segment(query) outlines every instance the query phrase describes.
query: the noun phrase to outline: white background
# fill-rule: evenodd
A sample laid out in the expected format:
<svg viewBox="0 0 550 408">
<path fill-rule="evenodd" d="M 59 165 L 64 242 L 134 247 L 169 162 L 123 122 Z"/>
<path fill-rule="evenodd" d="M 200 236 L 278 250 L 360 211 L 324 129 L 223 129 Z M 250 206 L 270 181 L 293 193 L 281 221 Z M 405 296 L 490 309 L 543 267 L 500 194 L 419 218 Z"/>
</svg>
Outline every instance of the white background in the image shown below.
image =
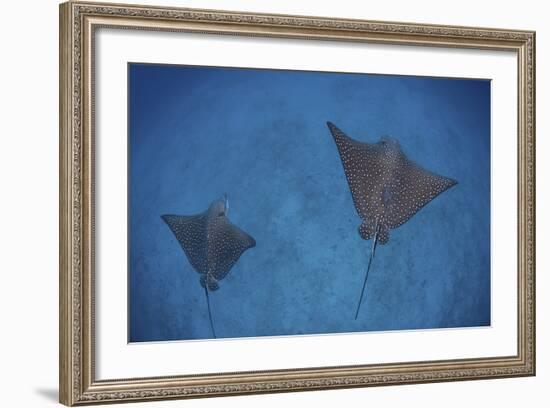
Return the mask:
<svg viewBox="0 0 550 408">
<path fill-rule="evenodd" d="M 2 406 L 13 407 L 25 406 L 36 407 L 54 405 L 57 398 L 57 299 L 58 295 L 57 274 L 57 198 L 58 50 L 57 2 L 46 0 L 5 3 L 3 10 L 5 18 L 0 26 L 2 58 L 0 81 L 0 185 L 2 193 L 0 204 L 0 271 L 1 277 L 0 294 L 1 332 L 0 355 L 3 389 Z M 550 72 L 550 57 L 547 53 L 550 30 L 543 2 L 525 1 L 520 3 L 465 1 L 449 3 L 431 1 L 389 1 L 372 3 L 362 6 L 353 1 L 324 2 L 279 0 L 267 3 L 241 0 L 165 1 L 158 0 L 157 4 L 168 4 L 194 7 L 349 17 L 357 18 L 513 28 L 537 29 L 538 53 L 537 59 L 538 141 L 538 240 L 539 244 L 537 285 L 538 331 L 538 376 L 533 378 L 498 380 L 331 391 L 142 404 L 142 406 L 248 406 L 279 406 L 283 404 L 364 406 L 368 404 L 392 406 L 409 405 L 458 407 L 488 404 L 502 406 L 524 405 L 543 406 L 550 378 L 550 361 L 546 347 L 550 344 L 548 323 L 544 311 L 550 309 L 550 303 L 544 293 L 550 289 L 548 275 L 549 259 L 541 243 L 548 242 L 548 215 L 542 210 L 550 205 L 548 191 L 543 188 L 544 174 L 550 174 L 550 164 L 542 160 L 550 146 L 544 135 L 550 131 L 548 117 L 541 114 L 550 108 L 547 92 L 548 80 L 543 73 Z"/>
</svg>

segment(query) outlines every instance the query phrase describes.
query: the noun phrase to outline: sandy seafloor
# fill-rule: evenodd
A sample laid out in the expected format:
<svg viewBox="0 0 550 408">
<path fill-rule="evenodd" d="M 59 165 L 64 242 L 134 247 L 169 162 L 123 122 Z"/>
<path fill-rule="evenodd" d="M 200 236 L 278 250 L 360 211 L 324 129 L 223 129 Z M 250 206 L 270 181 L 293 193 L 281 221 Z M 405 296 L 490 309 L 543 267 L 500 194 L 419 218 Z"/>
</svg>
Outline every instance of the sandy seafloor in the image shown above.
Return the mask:
<svg viewBox="0 0 550 408">
<path fill-rule="evenodd" d="M 490 81 L 393 76 L 131 64 L 129 68 L 129 338 L 132 342 L 211 338 L 204 289 L 173 234 L 159 217 L 164 213 L 187 215 L 204 211 L 212 201 L 226 192 L 230 200 L 229 219 L 256 239 L 256 247 L 244 253 L 216 292 L 211 293 L 213 319 L 219 338 L 483 326 L 490 323 Z M 377 248 L 359 318 L 353 319 L 372 244 L 360 238 L 357 229 L 361 221 L 356 213 L 337 150 L 325 122 L 332 121 L 352 138 L 373 143 L 386 134 L 398 139 L 406 155 L 428 170 L 456 179 L 458 184 L 432 201 L 405 224 L 390 232 L 390 243 Z"/>
</svg>

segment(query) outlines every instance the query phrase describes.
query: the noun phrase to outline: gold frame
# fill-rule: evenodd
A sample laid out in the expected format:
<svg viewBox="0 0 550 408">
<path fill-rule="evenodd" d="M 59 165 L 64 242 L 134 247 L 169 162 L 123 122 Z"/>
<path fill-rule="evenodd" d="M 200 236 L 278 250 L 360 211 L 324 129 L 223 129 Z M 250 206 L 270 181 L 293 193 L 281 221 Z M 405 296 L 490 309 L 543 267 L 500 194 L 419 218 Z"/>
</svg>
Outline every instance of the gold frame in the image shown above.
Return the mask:
<svg viewBox="0 0 550 408">
<path fill-rule="evenodd" d="M 525 31 L 295 16 L 259 14 L 206 10 L 76 2 L 60 4 L 60 338 L 60 402 L 67 405 L 292 391 L 521 376 L 535 375 L 535 32 Z M 93 53 L 95 28 L 108 27 L 257 36 L 368 42 L 405 45 L 421 45 L 514 51 L 517 55 L 518 82 L 518 346 L 516 355 L 486 358 L 268 371 L 127 379 L 95 380 L 94 369 L 94 147 Z"/>
</svg>

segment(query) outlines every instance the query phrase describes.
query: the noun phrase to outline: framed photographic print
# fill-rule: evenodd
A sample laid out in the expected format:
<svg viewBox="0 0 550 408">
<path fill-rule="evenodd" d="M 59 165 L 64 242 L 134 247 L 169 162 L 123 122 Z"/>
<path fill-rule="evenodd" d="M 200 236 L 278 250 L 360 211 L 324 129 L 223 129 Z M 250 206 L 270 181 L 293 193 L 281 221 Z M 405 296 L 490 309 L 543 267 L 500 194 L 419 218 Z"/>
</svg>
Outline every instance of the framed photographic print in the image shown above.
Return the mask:
<svg viewBox="0 0 550 408">
<path fill-rule="evenodd" d="M 60 401 L 67 405 L 353 387 L 535 375 L 535 32 L 462 27 L 81 2 L 70 2 L 60 5 Z"/>
</svg>

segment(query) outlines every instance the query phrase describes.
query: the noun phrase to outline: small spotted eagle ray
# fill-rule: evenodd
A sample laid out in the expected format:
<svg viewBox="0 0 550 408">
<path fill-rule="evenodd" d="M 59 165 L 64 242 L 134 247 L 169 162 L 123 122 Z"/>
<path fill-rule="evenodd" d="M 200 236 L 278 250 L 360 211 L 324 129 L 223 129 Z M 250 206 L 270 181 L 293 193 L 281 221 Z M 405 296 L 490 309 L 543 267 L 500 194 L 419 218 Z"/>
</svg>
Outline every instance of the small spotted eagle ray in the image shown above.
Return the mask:
<svg viewBox="0 0 550 408">
<path fill-rule="evenodd" d="M 359 142 L 349 137 L 332 123 L 326 122 L 338 149 L 356 210 L 362 221 L 359 227 L 359 234 L 364 240 L 373 239 L 370 256 L 355 316 L 357 320 L 364 294 L 368 276 L 374 256 L 377 244 L 386 244 L 389 239 L 389 230 L 397 228 L 406 222 L 423 207 L 440 194 L 456 184 L 455 180 L 427 171 L 406 157 L 402 150 L 398 141 L 389 137 L 384 137 L 377 143 Z"/>
<path fill-rule="evenodd" d="M 226 194 L 222 198 L 212 202 L 207 210 L 199 214 L 187 216 L 171 215 L 162 215 L 161 217 L 169 227 L 180 244 L 193 268 L 200 274 L 200 284 L 204 288 L 207 302 L 209 319 L 213 337 L 216 338 L 212 316 L 209 295 L 209 291 L 215 291 L 219 289 L 219 281 L 226 277 L 241 255 L 248 249 L 256 245 L 254 238 L 229 221 L 227 215 L 229 204 Z"/>
</svg>

